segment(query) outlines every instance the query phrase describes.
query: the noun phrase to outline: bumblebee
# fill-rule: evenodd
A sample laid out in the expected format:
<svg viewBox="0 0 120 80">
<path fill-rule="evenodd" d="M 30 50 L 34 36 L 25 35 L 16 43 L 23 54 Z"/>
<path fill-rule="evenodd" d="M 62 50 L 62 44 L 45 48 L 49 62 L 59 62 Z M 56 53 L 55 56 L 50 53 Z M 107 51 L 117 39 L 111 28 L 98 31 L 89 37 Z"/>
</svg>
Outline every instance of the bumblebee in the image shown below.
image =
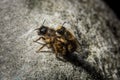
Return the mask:
<svg viewBox="0 0 120 80">
<path fill-rule="evenodd" d="M 33 42 L 36 42 L 41 39 L 44 39 L 42 40 L 46 43 L 44 44 L 39 48 L 37 52 L 40 52 L 43 47 L 47 46 L 47 47 L 52 49 L 52 50 L 55 54 L 58 59 L 59 56 L 63 56 L 67 53 L 65 44 L 67 41 L 62 37 L 57 35 L 55 30 L 46 26 L 43 25 L 45 21 L 44 21 L 41 27 L 34 30 L 38 30 L 38 32 L 37 32 L 40 37 L 36 40 Z"/>
<path fill-rule="evenodd" d="M 66 39 L 65 47 L 66 45 L 67 53 L 72 53 L 77 50 L 78 46 L 79 46 L 79 44 L 78 40 L 74 37 L 74 35 L 63 26 L 66 22 L 64 22 L 62 26 L 58 26 L 56 30 L 56 31 L 60 36 L 61 34 L 61 36 L 65 41 Z"/>
<path fill-rule="evenodd" d="M 33 42 L 36 42 L 41 39 L 44 39 L 42 40 L 46 43 L 44 44 L 39 48 L 37 52 L 40 52 L 43 47 L 47 46 L 47 47 L 52 49 L 52 50 L 55 54 L 57 58 L 62 57 L 60 56 L 65 56 L 67 54 L 72 53 L 76 50 L 77 46 L 77 42 L 76 38 L 72 35 L 73 34 L 69 32 L 65 27 L 61 26 L 56 29 L 58 30 L 53 29 L 43 25 L 45 21 L 44 21 L 41 27 L 34 30 L 38 30 L 38 32 L 37 32 L 40 37 L 36 40 Z"/>
</svg>

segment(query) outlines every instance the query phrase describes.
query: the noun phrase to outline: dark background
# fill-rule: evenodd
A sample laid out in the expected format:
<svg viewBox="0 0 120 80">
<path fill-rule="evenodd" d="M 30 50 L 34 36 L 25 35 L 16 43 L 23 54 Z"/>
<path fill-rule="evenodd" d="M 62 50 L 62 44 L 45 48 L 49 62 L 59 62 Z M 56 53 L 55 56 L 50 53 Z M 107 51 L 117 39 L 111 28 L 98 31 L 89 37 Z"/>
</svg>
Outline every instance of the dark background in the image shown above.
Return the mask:
<svg viewBox="0 0 120 80">
<path fill-rule="evenodd" d="M 119 0 L 103 0 L 114 12 L 119 19 L 120 19 L 120 4 Z"/>
</svg>

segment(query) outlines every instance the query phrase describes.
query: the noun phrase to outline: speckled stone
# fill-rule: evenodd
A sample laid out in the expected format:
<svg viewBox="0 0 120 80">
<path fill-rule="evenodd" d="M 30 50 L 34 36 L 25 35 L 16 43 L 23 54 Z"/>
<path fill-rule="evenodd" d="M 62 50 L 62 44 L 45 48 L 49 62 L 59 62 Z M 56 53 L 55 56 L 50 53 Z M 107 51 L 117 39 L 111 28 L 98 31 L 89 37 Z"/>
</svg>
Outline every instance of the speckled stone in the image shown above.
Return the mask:
<svg viewBox="0 0 120 80">
<path fill-rule="evenodd" d="M 87 61 L 92 65 L 101 70 L 101 73 L 111 80 L 119 80 L 120 78 L 120 48 L 119 44 L 120 40 L 120 23 L 116 16 L 114 14 L 105 3 L 101 1 L 103 0 L 0 0 L 0 80 L 92 80 L 92 79 L 89 74 L 86 73 L 84 69 L 76 67 L 70 63 L 68 62 L 63 62 L 56 59 L 55 55 L 51 52 L 36 53 L 36 51 L 41 45 L 33 42 L 33 40 L 37 39 L 39 37 L 34 29 L 38 28 L 43 22 L 45 19 L 46 21 L 44 25 L 57 29 L 57 26 L 62 25 L 65 21 L 69 22 L 64 25 L 67 29 L 73 33 L 75 37 L 79 40 L 81 47 L 79 47 L 80 52 L 79 53 L 83 55 L 85 60 L 86 61 Z M 42 50 L 46 51 L 50 51 L 50 49 L 45 48 Z"/>
</svg>

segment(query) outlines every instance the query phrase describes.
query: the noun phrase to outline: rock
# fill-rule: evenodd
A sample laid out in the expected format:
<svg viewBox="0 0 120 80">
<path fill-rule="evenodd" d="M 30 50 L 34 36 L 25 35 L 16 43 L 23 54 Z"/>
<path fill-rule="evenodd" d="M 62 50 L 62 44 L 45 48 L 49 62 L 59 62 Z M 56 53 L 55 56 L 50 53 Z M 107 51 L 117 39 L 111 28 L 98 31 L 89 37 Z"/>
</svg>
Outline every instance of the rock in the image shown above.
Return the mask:
<svg viewBox="0 0 120 80">
<path fill-rule="evenodd" d="M 69 62 L 63 62 L 56 59 L 55 55 L 51 52 L 48 52 L 52 49 L 43 48 L 45 49 L 42 50 L 47 52 L 37 53 L 36 54 L 36 50 L 42 45 L 32 42 L 39 37 L 34 29 L 35 29 L 41 26 L 44 20 L 46 20 L 45 24 L 43 24 L 47 26 L 56 30 L 57 26 L 61 25 L 65 22 L 67 22 L 64 26 L 71 32 L 73 33 L 75 37 L 79 40 L 81 47 L 79 47 L 80 51 L 80 56 L 81 54 L 84 59 L 84 61 L 88 63 L 90 67 L 93 66 L 95 67 L 95 70 L 99 70 L 103 76 L 104 76 L 110 80 L 119 80 L 120 78 L 120 48 L 119 44 L 120 38 L 120 27 L 119 29 L 120 24 L 118 19 L 117 18 L 114 14 L 105 3 L 101 1 L 103 0 L 1 0 L 0 3 L 0 80 L 56 80 L 89 80 L 93 78 L 86 70 L 79 66 L 79 67 L 72 64 L 68 61 Z"/>
</svg>

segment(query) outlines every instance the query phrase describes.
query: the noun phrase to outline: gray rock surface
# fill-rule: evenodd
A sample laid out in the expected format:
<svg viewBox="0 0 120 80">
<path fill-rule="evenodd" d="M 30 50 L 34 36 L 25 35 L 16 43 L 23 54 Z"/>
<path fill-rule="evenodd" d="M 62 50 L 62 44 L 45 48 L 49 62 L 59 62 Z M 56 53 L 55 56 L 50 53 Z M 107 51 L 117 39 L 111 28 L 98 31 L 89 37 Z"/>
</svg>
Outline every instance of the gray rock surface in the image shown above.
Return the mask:
<svg viewBox="0 0 120 80">
<path fill-rule="evenodd" d="M 88 80 L 92 80 L 89 74 L 86 73 L 84 69 L 76 67 L 70 63 L 68 62 L 64 62 L 57 60 L 55 56 L 52 52 L 42 53 L 38 53 L 34 52 L 42 45 L 32 42 L 39 37 L 34 29 L 38 28 L 42 23 L 45 18 L 46 20 L 45 25 L 55 29 L 65 21 L 69 22 L 64 25 L 67 29 L 73 33 L 79 41 L 81 45 L 80 51 L 79 53 L 85 56 L 85 61 L 87 61 L 92 65 L 101 70 L 102 74 L 109 78 L 111 80 L 119 80 L 120 78 L 120 49 L 119 45 L 120 39 L 120 25 L 119 21 L 111 10 L 100 0 L 0 0 L 0 80 Z M 50 51 L 50 49 L 45 48 L 42 50 L 46 51 Z"/>
</svg>

